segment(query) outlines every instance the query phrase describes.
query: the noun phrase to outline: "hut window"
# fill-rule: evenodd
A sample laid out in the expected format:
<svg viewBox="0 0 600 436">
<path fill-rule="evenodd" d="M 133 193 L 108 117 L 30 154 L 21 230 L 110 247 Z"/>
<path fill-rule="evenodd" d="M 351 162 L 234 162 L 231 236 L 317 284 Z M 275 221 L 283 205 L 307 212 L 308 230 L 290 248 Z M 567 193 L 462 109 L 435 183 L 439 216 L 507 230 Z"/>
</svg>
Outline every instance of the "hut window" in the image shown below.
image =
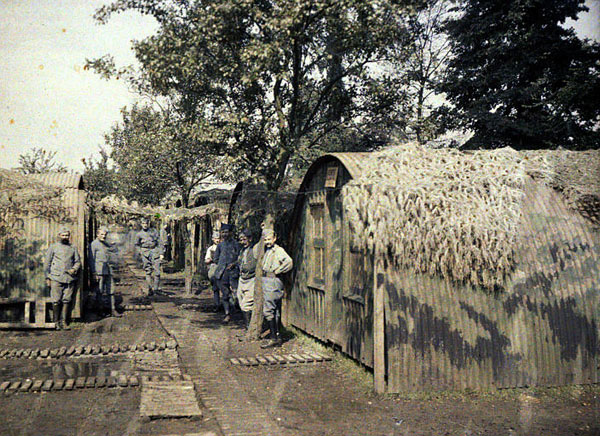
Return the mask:
<svg viewBox="0 0 600 436">
<path fill-rule="evenodd" d="M 325 241 L 324 220 L 325 212 L 324 203 L 315 203 L 310 206 L 311 237 L 310 244 L 310 262 L 311 266 L 310 270 L 310 282 L 311 286 L 316 287 L 320 289 L 324 289 L 325 281 Z"/>
<path fill-rule="evenodd" d="M 363 251 L 355 247 L 350 247 L 349 256 L 349 264 L 348 285 L 344 293 L 344 297 L 363 302 L 366 276 L 365 278 L 365 255 Z"/>
</svg>

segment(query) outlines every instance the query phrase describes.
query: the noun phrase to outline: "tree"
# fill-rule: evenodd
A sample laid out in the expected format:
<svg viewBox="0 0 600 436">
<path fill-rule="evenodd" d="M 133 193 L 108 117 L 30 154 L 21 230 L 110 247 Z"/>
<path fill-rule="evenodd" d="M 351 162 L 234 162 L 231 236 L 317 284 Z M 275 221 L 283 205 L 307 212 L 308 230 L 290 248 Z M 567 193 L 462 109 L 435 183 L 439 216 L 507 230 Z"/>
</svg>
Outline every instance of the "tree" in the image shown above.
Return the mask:
<svg viewBox="0 0 600 436">
<path fill-rule="evenodd" d="M 436 105 L 433 100 L 440 97 L 436 92 L 436 88 L 440 85 L 446 70 L 446 65 L 450 57 L 450 42 L 443 30 L 443 26 L 446 20 L 450 18 L 452 4 L 450 0 L 431 0 L 428 5 L 409 17 L 409 32 L 412 48 L 404 62 L 400 62 L 398 74 L 406 85 L 410 105 L 406 115 L 409 119 L 408 126 L 414 133 L 418 142 L 423 143 L 435 137 L 440 128 L 437 118 L 433 110 Z"/>
<path fill-rule="evenodd" d="M 600 117 L 600 44 L 577 38 L 573 30 L 561 26 L 567 18 L 576 19 L 579 12 L 586 10 L 583 0 L 524 0 L 514 1 L 492 0 L 471 0 L 462 5 L 461 16 L 448 22 L 446 29 L 452 41 L 453 57 L 449 64 L 447 77 L 440 89 L 454 106 L 446 109 L 455 122 L 455 127 L 470 129 L 476 132 L 469 146 L 499 147 L 509 145 L 517 149 L 532 148 L 551 148 L 559 145 L 571 148 L 600 147 L 598 128 Z"/>
<path fill-rule="evenodd" d="M 46 150 L 41 147 L 34 147 L 27 153 L 19 155 L 19 161 L 20 167 L 17 169 L 24 174 L 36 174 L 50 172 L 67 172 L 66 166 L 60 163 L 54 161 L 57 152 L 49 151 Z"/>
<path fill-rule="evenodd" d="M 385 70 L 391 59 L 390 50 L 405 40 L 404 10 L 422 2 L 385 0 L 375 2 L 364 0 L 285 0 L 274 2 L 266 0 L 242 0 L 173 2 L 165 0 L 120 0 L 97 11 L 96 18 L 105 23 L 111 14 L 131 9 L 154 16 L 160 25 L 158 33 L 134 45 L 136 56 L 141 65 L 140 80 L 160 95 L 175 95 L 186 120 L 192 122 L 203 121 L 198 131 L 217 154 L 228 155 L 230 164 L 244 168 L 273 190 L 277 190 L 293 164 L 301 165 L 322 149 L 321 144 L 334 133 L 347 137 L 351 131 L 358 140 L 351 141 L 365 148 L 384 141 L 395 123 L 387 115 L 398 98 L 391 83 L 395 80 Z M 89 66 L 105 74 L 119 74 L 111 58 L 87 62 Z"/>
<path fill-rule="evenodd" d="M 153 16 L 160 26 L 156 34 L 133 45 L 141 68 L 137 74 L 128 68 L 117 69 L 111 57 L 88 61 L 87 66 L 106 76 L 123 75 L 138 89 L 171 99 L 189 134 L 225 159 L 229 168 L 241 169 L 273 191 L 277 191 L 291 171 L 304 169 L 323 150 L 366 150 L 384 143 L 398 123 L 393 111 L 403 94 L 398 92 L 399 82 L 391 73 L 401 47 L 408 43 L 404 12 L 424 2 L 420 0 L 320 0 L 214 0 L 175 2 L 168 0 L 119 0 L 97 11 L 96 18 L 105 23 L 112 14 L 131 9 Z M 259 268 L 253 318 L 254 325 L 262 318 Z"/>
<path fill-rule="evenodd" d="M 119 190 L 125 198 L 147 204 L 157 204 L 169 193 L 177 193 L 181 199 L 183 207 L 188 207 L 191 193 L 198 185 L 221 170 L 216 161 L 206 158 L 205 142 L 196 139 L 192 128 L 174 112 L 168 109 L 160 111 L 148 105 L 141 106 L 135 105 L 130 109 L 122 109 L 122 122 L 113 127 L 110 133 L 106 135 L 106 142 L 112 149 L 111 155 L 117 167 L 117 177 Z"/>
<path fill-rule="evenodd" d="M 110 156 L 108 151 L 101 147 L 99 151 L 101 159 L 97 160 L 91 157 L 87 159 L 83 158 L 82 162 L 84 166 L 84 172 L 83 177 L 85 181 L 86 189 L 90 196 L 95 200 L 99 200 L 110 195 L 119 195 L 118 184 L 119 186 L 119 175 L 115 168 L 109 165 Z"/>
</svg>

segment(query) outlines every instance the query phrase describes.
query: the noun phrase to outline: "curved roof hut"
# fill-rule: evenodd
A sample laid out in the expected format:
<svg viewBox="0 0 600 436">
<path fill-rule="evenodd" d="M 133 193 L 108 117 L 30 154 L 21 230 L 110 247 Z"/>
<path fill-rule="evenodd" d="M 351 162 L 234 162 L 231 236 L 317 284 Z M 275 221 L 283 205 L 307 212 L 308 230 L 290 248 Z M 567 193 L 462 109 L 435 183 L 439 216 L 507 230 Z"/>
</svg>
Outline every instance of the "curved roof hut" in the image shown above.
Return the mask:
<svg viewBox="0 0 600 436">
<path fill-rule="evenodd" d="M 43 269 L 43 259 L 48 246 L 56 240 L 58 228 L 65 225 L 71 230 L 71 243 L 78 250 L 84 266 L 90 234 L 90 210 L 86 203 L 86 196 L 82 176 L 74 173 L 49 173 L 25 175 L 12 171 L 0 170 L 0 207 L 2 214 L 0 225 L 0 326 L 9 327 L 53 327 L 46 312 L 46 307 L 49 291 L 45 285 L 45 275 Z M 84 287 L 86 270 L 80 276 L 73 300 L 72 317 L 77 318 L 82 317 L 83 301 L 82 294 Z"/>
<path fill-rule="evenodd" d="M 297 196 L 290 242 L 296 266 L 290 293 L 286 296 L 284 321 L 336 346 L 375 371 L 375 390 L 389 392 L 588 383 L 599 382 L 600 262 L 600 152 L 541 151 L 517 152 L 511 149 L 469 152 L 427 149 L 410 144 L 375 153 L 345 153 L 322 156 L 308 170 Z"/>
</svg>

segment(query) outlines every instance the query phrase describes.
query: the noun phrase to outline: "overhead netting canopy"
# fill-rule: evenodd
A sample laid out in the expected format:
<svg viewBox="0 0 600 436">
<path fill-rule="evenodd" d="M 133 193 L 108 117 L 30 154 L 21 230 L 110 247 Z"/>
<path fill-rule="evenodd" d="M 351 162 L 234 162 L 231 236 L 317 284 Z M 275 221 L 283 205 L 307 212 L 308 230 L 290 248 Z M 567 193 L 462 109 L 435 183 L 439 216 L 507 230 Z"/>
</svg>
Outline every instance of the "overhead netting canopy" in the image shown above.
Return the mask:
<svg viewBox="0 0 600 436">
<path fill-rule="evenodd" d="M 572 209 L 585 217 L 592 226 L 598 227 L 600 220 L 600 151 L 579 152 L 563 150 L 518 152 L 510 148 L 470 152 L 462 152 L 455 149 L 429 149 L 413 144 L 406 144 L 375 153 L 360 165 L 364 167 L 359 178 L 352 180 L 343 187 L 344 210 L 352 228 L 352 244 L 361 249 L 389 259 L 395 264 L 421 273 L 440 274 L 450 279 L 493 288 L 504 283 L 512 269 L 521 217 L 525 185 L 536 180 L 561 192 Z"/>
<path fill-rule="evenodd" d="M 130 203 L 125 199 L 114 196 L 104 197 L 101 201 L 94 202 L 94 208 L 96 213 L 111 217 L 114 222 L 126 222 L 132 219 L 138 219 L 144 217 L 159 219 L 163 221 L 176 221 L 200 219 L 213 214 L 223 214 L 223 206 L 213 204 L 209 204 L 193 208 L 168 208 L 157 206 L 143 206 L 134 201 Z"/>
</svg>

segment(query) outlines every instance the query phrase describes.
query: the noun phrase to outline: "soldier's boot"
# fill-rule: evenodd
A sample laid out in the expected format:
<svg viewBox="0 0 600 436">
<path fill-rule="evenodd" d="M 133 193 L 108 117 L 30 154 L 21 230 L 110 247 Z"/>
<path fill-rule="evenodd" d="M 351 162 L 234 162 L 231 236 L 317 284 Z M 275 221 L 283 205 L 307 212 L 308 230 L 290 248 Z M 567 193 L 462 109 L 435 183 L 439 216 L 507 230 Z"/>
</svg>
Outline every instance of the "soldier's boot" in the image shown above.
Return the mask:
<svg viewBox="0 0 600 436">
<path fill-rule="evenodd" d="M 244 325 L 245 329 L 248 330 L 250 324 L 252 312 L 250 311 L 243 311 Z"/>
<path fill-rule="evenodd" d="M 269 324 L 271 335 L 271 339 L 266 343 L 261 345 L 261 348 L 265 348 L 278 347 L 282 345 L 282 340 L 279 331 L 277 318 L 272 318 L 274 319 L 269 320 Z"/>
<path fill-rule="evenodd" d="M 110 315 L 113 317 L 122 317 L 122 313 L 121 315 L 117 310 L 115 299 L 115 295 L 111 293 L 110 298 Z"/>
<path fill-rule="evenodd" d="M 62 328 L 60 317 L 60 303 L 52 303 L 53 319 L 54 324 L 55 322 L 55 329 L 57 330 L 61 330 Z"/>
<path fill-rule="evenodd" d="M 62 305 L 61 314 L 61 318 L 59 322 L 61 323 L 61 328 L 65 330 L 69 330 L 71 329 L 69 325 L 68 324 L 68 316 L 69 304 L 67 303 L 63 303 Z"/>
<path fill-rule="evenodd" d="M 152 279 L 147 273 L 146 278 L 147 291 L 146 296 L 150 296 L 153 295 L 152 284 Z"/>
</svg>

